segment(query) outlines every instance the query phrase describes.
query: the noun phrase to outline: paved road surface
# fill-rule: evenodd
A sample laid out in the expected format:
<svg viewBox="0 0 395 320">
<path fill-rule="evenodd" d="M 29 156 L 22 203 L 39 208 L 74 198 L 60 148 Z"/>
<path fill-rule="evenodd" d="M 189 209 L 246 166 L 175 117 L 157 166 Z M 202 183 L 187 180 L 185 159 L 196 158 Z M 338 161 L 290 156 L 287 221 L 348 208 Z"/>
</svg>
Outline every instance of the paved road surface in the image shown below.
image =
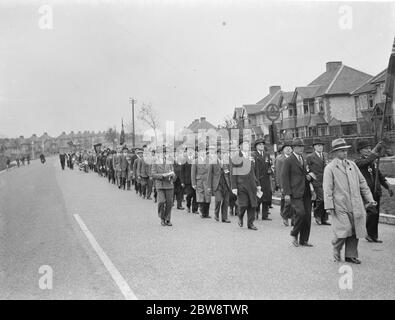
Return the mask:
<svg viewBox="0 0 395 320">
<path fill-rule="evenodd" d="M 123 283 L 139 299 L 372 299 L 395 299 L 395 226 L 380 225 L 380 231 L 384 244 L 371 244 L 362 239 L 360 246 L 360 254 L 363 264 L 358 266 L 352 265 L 353 277 L 353 290 L 341 290 L 338 284 L 340 276 L 339 269 L 343 264 L 335 264 L 331 258 L 331 241 L 332 233 L 330 227 L 312 225 L 311 241 L 315 246 L 311 248 L 295 248 L 290 245 L 289 233 L 290 229 L 282 225 L 277 206 L 272 211 L 273 222 L 257 222 L 258 232 L 238 227 L 233 216 L 231 224 L 221 224 L 212 219 L 202 219 L 197 215 L 174 209 L 172 217 L 173 227 L 161 227 L 157 216 L 155 203 L 139 198 L 131 191 L 120 191 L 93 173 L 86 174 L 77 170 L 61 170 L 57 159 L 50 159 L 43 165 L 36 161 L 30 165 L 7 172 L 0 173 L 0 299 L 123 299 L 124 295 L 118 285 Z M 75 219 L 75 215 L 79 216 L 110 262 L 113 271 L 118 272 L 118 284 L 114 280 Z M 39 268 L 44 265 L 52 266 L 53 274 L 53 288 L 48 290 L 39 289 Z"/>
</svg>

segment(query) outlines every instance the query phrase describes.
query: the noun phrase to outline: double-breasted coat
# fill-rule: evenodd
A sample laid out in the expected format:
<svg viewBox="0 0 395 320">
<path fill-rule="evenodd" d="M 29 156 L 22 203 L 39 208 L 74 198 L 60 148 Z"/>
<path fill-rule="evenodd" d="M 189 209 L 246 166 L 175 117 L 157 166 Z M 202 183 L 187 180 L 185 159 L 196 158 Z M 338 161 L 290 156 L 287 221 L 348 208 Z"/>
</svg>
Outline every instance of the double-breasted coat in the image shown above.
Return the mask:
<svg viewBox="0 0 395 320">
<path fill-rule="evenodd" d="M 230 192 L 231 190 L 230 171 L 230 164 L 228 163 L 222 163 L 218 160 L 217 159 L 217 163 L 210 164 L 210 167 L 208 177 L 208 183 L 209 187 L 211 190 L 213 195 L 215 195 L 215 193 L 218 188 L 220 182 L 221 176 L 222 175 L 223 175 L 226 186 L 225 186 Z"/>
<path fill-rule="evenodd" d="M 198 158 L 192 163 L 191 170 L 191 178 L 192 186 L 196 186 L 196 201 L 202 203 L 211 203 L 211 193 L 210 188 L 208 182 L 208 175 L 210 167 L 209 158 L 201 159 L 203 158 Z"/>
<path fill-rule="evenodd" d="M 355 229 L 355 234 L 357 238 L 362 238 L 366 236 L 366 214 L 364 202 L 373 202 L 373 197 L 365 179 L 355 163 L 349 160 L 345 160 L 346 168 L 340 159 L 335 158 L 325 167 L 323 179 L 324 204 L 326 210 L 330 209 L 334 209 L 334 213 L 331 218 L 332 226 L 334 233 L 337 238 L 346 238 L 352 236 Z"/>
<path fill-rule="evenodd" d="M 231 164 L 231 184 L 232 190 L 237 188 L 237 199 L 239 207 L 257 207 L 257 186 L 261 185 L 255 175 L 255 166 L 253 158 L 248 158 L 243 156 L 242 152 L 239 152 L 239 154 L 232 157 Z"/>
</svg>

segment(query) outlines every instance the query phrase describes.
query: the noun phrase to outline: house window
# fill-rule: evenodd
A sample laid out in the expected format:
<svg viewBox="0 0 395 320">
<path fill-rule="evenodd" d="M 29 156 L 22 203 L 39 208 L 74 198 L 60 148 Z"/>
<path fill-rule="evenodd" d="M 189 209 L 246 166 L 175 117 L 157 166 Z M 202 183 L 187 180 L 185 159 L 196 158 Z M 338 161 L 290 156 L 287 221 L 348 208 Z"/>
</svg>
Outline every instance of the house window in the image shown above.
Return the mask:
<svg viewBox="0 0 395 320">
<path fill-rule="evenodd" d="M 308 128 L 309 136 L 309 137 L 313 137 L 317 136 L 317 127 L 310 127 Z"/>
<path fill-rule="evenodd" d="M 369 108 L 373 109 L 374 105 L 374 96 L 371 94 L 369 94 L 368 97 L 368 104 Z"/>
<path fill-rule="evenodd" d="M 320 125 L 317 127 L 318 131 L 318 136 L 323 136 L 327 135 L 327 130 L 328 126 L 326 125 Z"/>
<path fill-rule="evenodd" d="M 349 124 L 345 125 L 342 125 L 342 131 L 343 135 L 352 135 L 357 134 L 357 125 L 355 124 Z"/>
<path fill-rule="evenodd" d="M 334 127 L 330 127 L 330 134 L 333 136 L 339 136 L 340 134 L 340 126 L 332 126 Z"/>
<path fill-rule="evenodd" d="M 315 113 L 314 106 L 314 98 L 312 99 L 304 99 L 303 102 L 303 108 L 304 114 L 308 114 L 309 113 L 313 114 Z"/>
<path fill-rule="evenodd" d="M 288 115 L 289 117 L 293 117 L 297 116 L 297 112 L 296 105 L 289 104 L 288 107 Z"/>
<path fill-rule="evenodd" d="M 323 100 L 319 100 L 319 113 L 324 113 L 324 105 Z"/>
<path fill-rule="evenodd" d="M 367 95 L 362 95 L 359 97 L 360 101 L 359 99 L 360 105 L 360 109 L 363 110 L 367 110 L 368 108 L 368 104 Z"/>
</svg>

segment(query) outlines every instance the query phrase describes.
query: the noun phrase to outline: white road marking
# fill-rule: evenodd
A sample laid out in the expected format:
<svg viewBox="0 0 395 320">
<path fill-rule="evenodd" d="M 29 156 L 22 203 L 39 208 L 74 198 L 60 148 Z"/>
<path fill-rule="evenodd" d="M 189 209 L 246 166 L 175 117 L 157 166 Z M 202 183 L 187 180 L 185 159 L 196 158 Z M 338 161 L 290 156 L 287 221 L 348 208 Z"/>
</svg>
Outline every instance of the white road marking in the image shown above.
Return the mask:
<svg viewBox="0 0 395 320">
<path fill-rule="evenodd" d="M 137 298 L 123 277 L 100 246 L 81 218 L 78 214 L 74 214 L 74 217 L 87 238 L 93 248 L 108 271 L 120 290 L 124 296 L 126 300 L 137 300 Z"/>
</svg>

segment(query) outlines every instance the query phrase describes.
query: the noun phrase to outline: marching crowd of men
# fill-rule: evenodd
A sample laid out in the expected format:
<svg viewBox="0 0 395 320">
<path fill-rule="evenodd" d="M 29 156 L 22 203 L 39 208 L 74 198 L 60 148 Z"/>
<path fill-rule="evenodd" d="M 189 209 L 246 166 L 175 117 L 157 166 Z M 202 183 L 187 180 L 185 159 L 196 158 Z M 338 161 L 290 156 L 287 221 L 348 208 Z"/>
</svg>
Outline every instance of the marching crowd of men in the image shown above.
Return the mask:
<svg viewBox="0 0 395 320">
<path fill-rule="evenodd" d="M 210 218 L 210 204 L 214 195 L 214 219 L 229 224 L 228 213 L 238 216 L 238 226 L 243 227 L 245 213 L 247 213 L 247 229 L 257 230 L 254 222 L 260 215 L 262 220 L 269 220 L 273 189 L 281 191 L 280 214 L 286 227 L 291 219 L 291 243 L 296 247 L 302 246 L 309 247 L 314 246 L 309 242 L 312 211 L 317 225 L 332 225 L 334 234 L 333 245 L 333 257 L 335 261 L 341 261 L 340 252 L 345 245 L 345 261 L 358 264 L 358 239 L 365 237 L 367 241 L 381 243 L 378 234 L 378 222 L 381 192 L 381 186 L 387 189 L 392 198 L 393 192 L 385 178 L 377 168 L 376 159 L 384 155 L 385 149 L 380 142 L 372 150 L 372 144 L 367 141 L 358 142 L 357 149 L 361 157 L 354 162 L 347 159 L 347 150 L 351 147 L 341 138 L 332 141 L 332 148 L 329 154 L 324 151 L 324 142 L 318 139 L 313 140 L 314 151 L 305 158 L 304 153 L 304 141 L 300 138 L 295 138 L 279 147 L 280 153 L 273 162 L 265 147 L 265 140 L 259 139 L 252 144 L 244 137 L 239 140 L 238 145 L 226 150 L 212 146 L 187 147 L 181 150 L 166 150 L 165 146 L 150 151 L 146 146 L 129 150 L 126 146 L 117 148 L 117 150 L 91 151 L 73 154 L 60 154 L 60 160 L 63 171 L 66 163 L 71 170 L 76 162 L 86 172 L 93 170 L 120 189 L 131 190 L 132 186 L 137 194 L 144 199 L 153 199 L 158 205 L 158 213 L 162 226 L 171 226 L 171 211 L 175 202 L 177 210 L 185 210 L 183 203 L 185 194 L 187 211 L 200 215 L 202 219 Z M 380 185 L 374 184 L 377 179 Z M 272 183 L 273 179 L 275 183 L 274 189 Z"/>
</svg>

